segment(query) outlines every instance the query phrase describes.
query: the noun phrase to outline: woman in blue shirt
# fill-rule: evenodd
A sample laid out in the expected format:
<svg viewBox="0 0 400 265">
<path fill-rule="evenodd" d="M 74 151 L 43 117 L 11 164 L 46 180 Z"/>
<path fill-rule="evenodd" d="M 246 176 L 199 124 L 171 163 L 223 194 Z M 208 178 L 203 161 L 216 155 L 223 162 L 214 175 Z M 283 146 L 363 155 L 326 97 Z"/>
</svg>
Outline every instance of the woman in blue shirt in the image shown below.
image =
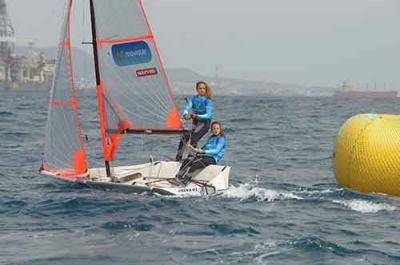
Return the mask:
<svg viewBox="0 0 400 265">
<path fill-rule="evenodd" d="M 208 139 L 206 144 L 201 148 L 196 148 L 189 144 L 188 147 L 189 150 L 195 153 L 195 156 L 190 157 L 184 160 L 180 168 L 177 178 L 185 184 L 189 182 L 195 172 L 203 169 L 209 165 L 214 165 L 218 163 L 222 158 L 225 153 L 226 145 L 226 140 L 223 132 L 221 123 L 216 121 L 211 124 L 212 135 Z"/>
<path fill-rule="evenodd" d="M 205 81 L 201 81 L 196 83 L 196 87 L 197 95 L 194 96 L 187 101 L 187 104 L 182 117 L 186 120 L 192 120 L 193 122 L 191 133 L 190 135 L 184 135 L 179 145 L 178 152 L 176 159 L 178 161 L 182 160 L 183 150 L 184 145 L 188 142 L 190 137 L 190 145 L 196 148 L 199 140 L 209 131 L 211 122 L 215 111 L 215 106 L 213 100 L 213 93 L 211 88 Z"/>
</svg>

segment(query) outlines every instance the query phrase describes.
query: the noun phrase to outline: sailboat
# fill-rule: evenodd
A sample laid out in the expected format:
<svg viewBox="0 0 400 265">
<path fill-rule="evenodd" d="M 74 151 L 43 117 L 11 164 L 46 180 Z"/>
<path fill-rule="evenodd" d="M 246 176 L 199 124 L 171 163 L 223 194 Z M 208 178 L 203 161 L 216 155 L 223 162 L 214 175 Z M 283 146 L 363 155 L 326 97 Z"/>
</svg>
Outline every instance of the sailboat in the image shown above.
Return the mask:
<svg viewBox="0 0 400 265">
<path fill-rule="evenodd" d="M 142 2 L 141 0 L 90 0 L 90 13 L 94 66 L 94 71 L 96 78 L 98 111 L 104 162 L 104 168 L 89 168 L 78 106 L 71 42 L 71 17 L 73 1 L 68 0 L 66 13 L 63 25 L 55 73 L 50 94 L 44 156 L 40 170 L 42 174 L 66 181 L 84 183 L 90 186 L 131 188 L 133 192 L 147 192 L 164 195 L 191 196 L 200 196 L 217 193 L 228 188 L 230 167 L 222 165 L 211 165 L 199 172 L 188 184 L 184 185 L 169 180 L 175 178 L 181 165 L 181 161 L 150 161 L 144 164 L 113 167 L 112 162 L 116 160 L 116 154 L 121 138 L 133 135 L 176 135 L 178 139 L 189 130 L 184 128 L 160 54 Z"/>
</svg>

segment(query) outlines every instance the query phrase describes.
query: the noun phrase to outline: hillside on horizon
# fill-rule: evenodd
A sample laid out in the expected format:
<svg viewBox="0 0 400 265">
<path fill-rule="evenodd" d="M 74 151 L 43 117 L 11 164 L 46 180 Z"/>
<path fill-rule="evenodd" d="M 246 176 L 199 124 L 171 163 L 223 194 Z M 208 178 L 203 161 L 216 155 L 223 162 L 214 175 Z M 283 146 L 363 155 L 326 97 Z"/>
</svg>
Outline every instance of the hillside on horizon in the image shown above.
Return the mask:
<svg viewBox="0 0 400 265">
<path fill-rule="evenodd" d="M 301 85 L 280 83 L 271 81 L 255 80 L 246 80 L 238 78 L 228 77 L 211 77 L 200 74 L 188 68 L 182 67 L 167 68 L 168 74 L 176 93 L 183 94 L 189 94 L 193 93 L 194 86 L 197 81 L 203 80 L 207 82 L 216 89 L 218 95 L 259 95 L 294 96 L 332 96 L 335 88 L 318 86 L 305 86 Z M 95 79 L 93 69 L 93 59 L 89 53 L 79 48 L 73 48 L 73 57 L 76 76 L 76 80 L 83 80 L 87 83 L 94 83 Z M 35 47 L 31 48 L 26 46 L 18 46 L 16 50 L 18 55 L 27 55 L 32 51 L 36 53 L 43 52 L 47 59 L 54 59 L 57 55 L 57 47 L 39 48 Z"/>
</svg>

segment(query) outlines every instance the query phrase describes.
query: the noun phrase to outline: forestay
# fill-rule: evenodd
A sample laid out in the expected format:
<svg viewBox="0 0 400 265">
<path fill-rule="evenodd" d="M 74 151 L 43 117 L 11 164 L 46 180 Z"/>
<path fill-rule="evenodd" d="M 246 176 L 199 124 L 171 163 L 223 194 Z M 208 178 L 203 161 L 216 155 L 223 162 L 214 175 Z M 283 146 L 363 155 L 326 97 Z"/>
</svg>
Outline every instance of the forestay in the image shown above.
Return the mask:
<svg viewBox="0 0 400 265">
<path fill-rule="evenodd" d="M 98 87 L 99 110 L 102 129 L 103 144 L 105 160 L 109 161 L 113 160 L 121 136 L 126 129 L 149 130 L 167 130 L 181 129 L 183 126 L 172 94 L 170 85 L 156 45 L 152 31 L 150 27 L 141 0 L 120 0 L 116 1 L 104 0 L 95 0 L 94 5 L 96 38 L 98 55 L 98 68 L 100 80 Z"/>
<path fill-rule="evenodd" d="M 87 161 L 80 126 L 77 100 L 74 80 L 74 76 L 71 52 L 70 24 L 72 0 L 69 0 L 64 21 L 62 25 L 62 32 L 57 59 L 56 71 L 54 77 L 51 89 L 46 131 L 44 160 L 42 164 L 42 168 L 47 171 L 59 174 L 71 178 L 75 178 L 80 175 L 84 174 L 87 170 Z"/>
</svg>

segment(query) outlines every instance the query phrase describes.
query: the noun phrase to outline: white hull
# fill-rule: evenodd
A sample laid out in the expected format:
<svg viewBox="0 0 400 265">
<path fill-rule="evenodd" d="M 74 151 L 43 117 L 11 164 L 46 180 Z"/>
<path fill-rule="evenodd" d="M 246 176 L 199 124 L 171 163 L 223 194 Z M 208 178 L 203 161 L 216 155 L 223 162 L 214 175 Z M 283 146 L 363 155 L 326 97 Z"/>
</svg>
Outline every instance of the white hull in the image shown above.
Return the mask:
<svg viewBox="0 0 400 265">
<path fill-rule="evenodd" d="M 94 168 L 89 170 L 88 174 L 82 176 L 76 179 L 71 179 L 46 171 L 41 171 L 42 174 L 63 180 L 81 183 L 95 187 L 118 188 L 122 188 L 131 190 L 136 193 L 147 192 L 162 195 L 170 195 L 182 197 L 197 197 L 215 194 L 228 189 L 229 181 L 230 166 L 211 165 L 200 172 L 185 186 L 171 184 L 168 180 L 174 178 L 178 172 L 181 164 L 178 162 L 170 162 L 163 161 L 158 162 L 129 166 L 114 167 L 112 172 L 114 177 L 113 181 L 107 177 L 104 168 Z"/>
</svg>

